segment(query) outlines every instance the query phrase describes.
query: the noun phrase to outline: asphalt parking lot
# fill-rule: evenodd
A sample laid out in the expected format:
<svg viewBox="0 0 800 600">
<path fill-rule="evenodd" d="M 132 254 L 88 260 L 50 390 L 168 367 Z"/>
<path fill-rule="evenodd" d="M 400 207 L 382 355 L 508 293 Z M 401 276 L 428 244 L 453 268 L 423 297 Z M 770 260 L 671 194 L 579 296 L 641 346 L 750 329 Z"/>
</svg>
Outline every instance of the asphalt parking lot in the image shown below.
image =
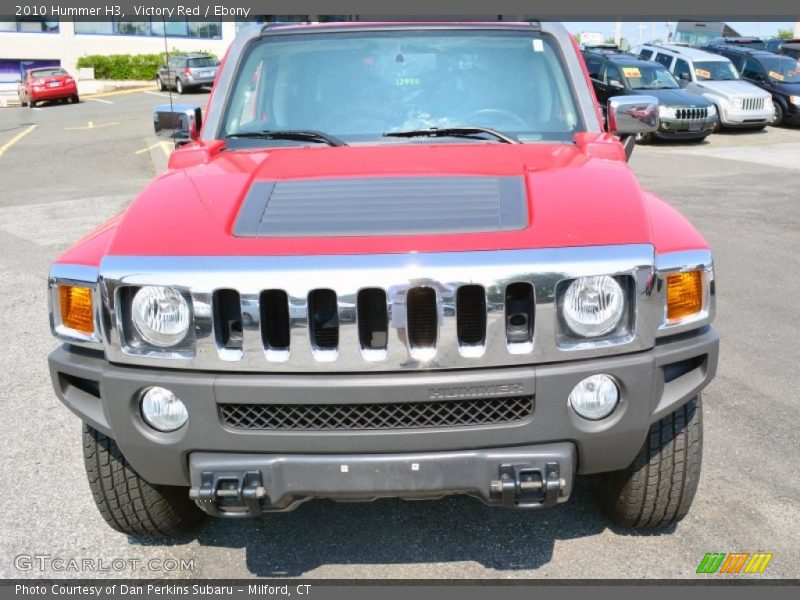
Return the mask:
<svg viewBox="0 0 800 600">
<path fill-rule="evenodd" d="M 702 480 L 690 515 L 677 528 L 655 535 L 631 535 L 611 527 L 592 500 L 588 482 L 580 481 L 572 501 L 556 510 L 530 513 L 490 509 L 467 497 L 432 502 L 380 501 L 368 504 L 307 503 L 294 512 L 254 520 L 210 521 L 195 537 L 170 545 L 152 545 L 110 530 L 95 509 L 83 470 L 79 421 L 54 398 L 45 357 L 57 343 L 48 332 L 46 282 L 51 259 L 80 236 L 123 209 L 148 180 L 164 167 L 166 152 L 151 135 L 151 107 L 168 99 L 155 93 L 140 92 L 85 99 L 81 104 L 0 110 L 0 282 L 0 325 L 4 333 L 0 453 L 0 577 L 120 575 L 186 577 L 298 576 L 320 578 L 690 578 L 706 552 L 772 552 L 775 557 L 762 577 L 800 577 L 800 449 L 797 424 L 800 420 L 797 386 L 800 242 L 800 128 L 718 134 L 701 144 L 659 144 L 637 148 L 631 164 L 643 183 L 679 208 L 704 234 L 715 251 L 718 288 L 717 325 L 722 341 L 718 376 L 705 394 L 705 442 Z M 18 570 L 13 557 L 23 554 L 68 558 L 161 560 L 173 558 L 193 561 L 193 569 L 170 571 L 108 570 L 101 573 Z M 206 93 L 181 98 L 206 104 Z"/>
</svg>

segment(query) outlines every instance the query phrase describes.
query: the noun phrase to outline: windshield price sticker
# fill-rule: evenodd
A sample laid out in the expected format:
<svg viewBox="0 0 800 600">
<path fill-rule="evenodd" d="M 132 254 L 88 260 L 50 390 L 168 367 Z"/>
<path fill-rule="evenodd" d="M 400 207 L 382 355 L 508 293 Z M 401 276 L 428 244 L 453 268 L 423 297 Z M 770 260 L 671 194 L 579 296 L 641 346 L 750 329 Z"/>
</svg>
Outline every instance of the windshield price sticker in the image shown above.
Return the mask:
<svg viewBox="0 0 800 600">
<path fill-rule="evenodd" d="M 781 74 L 777 72 L 773 71 L 769 71 L 769 76 L 774 79 L 780 81 L 784 81 L 785 77 Z"/>
<path fill-rule="evenodd" d="M 711 78 L 711 74 L 710 71 L 705 70 L 697 68 L 696 67 L 695 72 L 696 76 L 704 78 L 709 79 Z"/>
<path fill-rule="evenodd" d="M 630 78 L 641 78 L 641 73 L 638 67 L 623 67 L 622 70 L 625 77 Z"/>
<path fill-rule="evenodd" d="M 532 46 L 534 51 L 537 52 L 543 52 L 544 48 L 543 41 L 540 39 L 535 39 L 533 40 L 532 41 Z"/>
</svg>

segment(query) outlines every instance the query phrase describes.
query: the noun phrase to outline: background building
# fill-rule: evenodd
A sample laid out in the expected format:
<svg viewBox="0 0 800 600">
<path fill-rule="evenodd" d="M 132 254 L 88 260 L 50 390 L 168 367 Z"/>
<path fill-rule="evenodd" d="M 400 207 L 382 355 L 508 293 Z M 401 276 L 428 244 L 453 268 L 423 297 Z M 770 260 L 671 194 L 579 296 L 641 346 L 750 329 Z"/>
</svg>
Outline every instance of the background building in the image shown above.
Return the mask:
<svg viewBox="0 0 800 600">
<path fill-rule="evenodd" d="M 167 48 L 189 51 L 209 51 L 222 56 L 242 23 L 216 21 L 208 22 L 186 21 L 94 21 L 90 22 L 48 21 L 37 19 L 19 19 L 15 21 L 0 22 L 0 82 L 17 82 L 24 70 L 38 66 L 60 65 L 77 76 L 76 64 L 80 56 L 94 54 L 157 54 L 165 51 L 164 29 L 166 25 Z"/>
</svg>

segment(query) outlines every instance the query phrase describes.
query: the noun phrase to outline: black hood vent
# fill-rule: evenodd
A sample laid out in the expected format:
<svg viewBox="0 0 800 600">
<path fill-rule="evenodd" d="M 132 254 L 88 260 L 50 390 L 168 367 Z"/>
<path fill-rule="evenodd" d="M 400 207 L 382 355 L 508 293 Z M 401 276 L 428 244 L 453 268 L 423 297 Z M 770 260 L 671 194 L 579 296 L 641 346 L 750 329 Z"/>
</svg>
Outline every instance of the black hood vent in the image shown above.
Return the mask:
<svg viewBox="0 0 800 600">
<path fill-rule="evenodd" d="M 455 176 L 451 177 L 412 177 L 320 179 L 288 181 L 259 181 L 251 186 L 237 216 L 233 232 L 235 237 L 314 237 L 367 236 L 494 232 L 526 229 L 528 222 L 528 205 L 523 177 L 484 177 Z"/>
</svg>

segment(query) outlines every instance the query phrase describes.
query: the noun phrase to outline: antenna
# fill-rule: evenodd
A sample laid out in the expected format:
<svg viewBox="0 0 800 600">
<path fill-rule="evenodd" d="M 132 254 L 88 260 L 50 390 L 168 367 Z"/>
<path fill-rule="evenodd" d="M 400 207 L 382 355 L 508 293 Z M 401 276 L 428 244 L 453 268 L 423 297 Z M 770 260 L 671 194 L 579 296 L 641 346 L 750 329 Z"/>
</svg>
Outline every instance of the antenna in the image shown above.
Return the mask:
<svg viewBox="0 0 800 600">
<path fill-rule="evenodd" d="M 167 69 L 168 74 L 170 69 L 169 60 L 169 53 L 167 36 L 166 27 L 166 18 L 162 16 L 163 30 L 163 34 L 165 49 L 165 61 Z M 167 90 L 169 95 L 170 111 L 172 114 L 174 111 L 173 106 L 172 87 L 167 82 Z M 177 140 L 173 137 L 174 146 L 177 148 Z"/>
</svg>

